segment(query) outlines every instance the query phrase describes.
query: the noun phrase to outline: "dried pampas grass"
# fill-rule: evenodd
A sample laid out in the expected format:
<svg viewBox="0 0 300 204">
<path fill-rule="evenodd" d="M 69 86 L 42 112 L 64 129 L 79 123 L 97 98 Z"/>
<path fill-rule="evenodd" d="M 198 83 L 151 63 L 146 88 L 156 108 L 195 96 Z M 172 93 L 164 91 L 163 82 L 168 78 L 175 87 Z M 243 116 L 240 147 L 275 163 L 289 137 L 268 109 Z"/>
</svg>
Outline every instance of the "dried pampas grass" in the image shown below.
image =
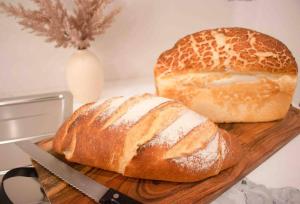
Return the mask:
<svg viewBox="0 0 300 204">
<path fill-rule="evenodd" d="M 75 4 L 73 13 L 71 14 L 66 10 L 60 0 L 31 0 L 36 4 L 38 9 L 36 10 L 25 9 L 23 5 L 19 4 L 17 5 L 7 4 L 0 1 L 0 11 L 20 19 L 18 23 L 22 25 L 26 29 L 30 29 L 31 32 L 39 36 L 45 36 L 47 42 L 55 42 L 57 47 L 74 47 L 80 49 L 84 49 L 90 46 L 90 42 L 94 40 L 95 36 L 103 34 L 105 31 L 111 24 L 115 16 L 119 13 L 120 9 L 115 9 L 111 11 L 106 15 L 104 13 L 105 8 L 113 1 L 111 0 L 74 0 L 74 4 Z"/>
</svg>

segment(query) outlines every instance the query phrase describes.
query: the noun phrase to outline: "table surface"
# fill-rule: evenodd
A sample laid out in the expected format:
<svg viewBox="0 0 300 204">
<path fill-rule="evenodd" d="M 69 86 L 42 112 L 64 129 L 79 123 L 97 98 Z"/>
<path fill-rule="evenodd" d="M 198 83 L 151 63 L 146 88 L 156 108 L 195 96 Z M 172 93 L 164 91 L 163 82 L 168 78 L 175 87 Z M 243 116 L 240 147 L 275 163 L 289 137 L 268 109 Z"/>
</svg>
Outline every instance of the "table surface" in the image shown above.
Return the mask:
<svg viewBox="0 0 300 204">
<path fill-rule="evenodd" d="M 290 142 L 248 175 L 247 178 L 256 183 L 263 184 L 268 187 L 277 188 L 289 186 L 294 187 L 300 189 L 300 163 L 296 156 L 300 154 L 300 137 L 298 136 Z M 155 88 L 153 85 L 153 78 L 139 78 L 135 79 L 122 80 L 106 82 L 103 90 L 100 99 L 108 98 L 114 96 L 128 96 L 141 93 L 155 93 Z M 82 104 L 75 100 L 73 108 L 76 109 Z"/>
</svg>

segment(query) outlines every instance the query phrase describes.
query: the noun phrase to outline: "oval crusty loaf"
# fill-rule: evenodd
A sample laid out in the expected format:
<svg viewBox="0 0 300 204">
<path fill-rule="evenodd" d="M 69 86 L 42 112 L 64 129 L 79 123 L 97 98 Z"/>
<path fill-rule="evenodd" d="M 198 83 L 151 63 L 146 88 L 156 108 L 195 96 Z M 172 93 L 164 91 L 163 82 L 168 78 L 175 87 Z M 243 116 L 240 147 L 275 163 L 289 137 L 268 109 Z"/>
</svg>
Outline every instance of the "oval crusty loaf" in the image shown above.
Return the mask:
<svg viewBox="0 0 300 204">
<path fill-rule="evenodd" d="M 68 160 L 120 173 L 126 176 L 149 179 L 183 182 L 197 181 L 217 174 L 222 170 L 232 166 L 240 159 L 240 146 L 234 137 L 225 131 L 220 129 L 212 122 L 187 108 L 182 104 L 172 100 L 147 94 L 129 98 L 123 97 L 115 97 L 102 102 L 85 105 L 78 109 L 63 125 L 56 134 L 53 145 L 55 151 L 64 155 Z"/>
<path fill-rule="evenodd" d="M 294 58 L 286 46 L 281 42 L 267 35 L 252 30 L 241 28 L 221 28 L 217 29 L 206 30 L 186 36 L 178 41 L 173 48 L 162 53 L 160 56 L 154 69 L 157 93 L 158 95 L 179 100 L 192 109 L 206 116 L 215 122 L 250 122 L 269 121 L 283 118 L 287 112 L 291 102 L 297 79 L 297 66 Z"/>
</svg>

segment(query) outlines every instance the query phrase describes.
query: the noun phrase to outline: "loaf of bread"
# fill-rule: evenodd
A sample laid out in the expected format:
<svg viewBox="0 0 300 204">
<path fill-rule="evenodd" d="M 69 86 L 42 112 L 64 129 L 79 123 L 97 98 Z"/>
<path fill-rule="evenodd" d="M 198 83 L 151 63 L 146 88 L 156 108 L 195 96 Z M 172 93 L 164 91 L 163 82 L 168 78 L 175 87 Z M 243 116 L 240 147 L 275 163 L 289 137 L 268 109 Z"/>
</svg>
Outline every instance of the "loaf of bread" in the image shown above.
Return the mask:
<svg viewBox="0 0 300 204">
<path fill-rule="evenodd" d="M 197 181 L 217 174 L 222 170 L 232 166 L 238 162 L 241 156 L 241 148 L 236 138 L 232 136 L 224 130 L 218 128 L 214 123 L 178 102 L 168 99 L 148 94 L 129 97 L 116 97 L 100 102 L 87 104 L 79 108 L 61 127 L 54 138 L 53 147 L 56 152 L 63 154 L 67 160 L 120 173 L 126 176 L 147 179 L 161 180 L 181 182 L 188 182 Z"/>
<path fill-rule="evenodd" d="M 256 122 L 277 120 L 283 118 L 288 111 L 292 98 L 296 84 L 297 76 L 297 66 L 294 58 L 286 46 L 281 42 L 267 35 L 252 30 L 241 28 L 222 28 L 218 29 L 206 30 L 186 36 L 178 41 L 173 48 L 162 53 L 160 56 L 154 69 L 157 94 L 164 97 L 176 99 L 180 101 L 190 108 L 216 122 Z"/>
</svg>

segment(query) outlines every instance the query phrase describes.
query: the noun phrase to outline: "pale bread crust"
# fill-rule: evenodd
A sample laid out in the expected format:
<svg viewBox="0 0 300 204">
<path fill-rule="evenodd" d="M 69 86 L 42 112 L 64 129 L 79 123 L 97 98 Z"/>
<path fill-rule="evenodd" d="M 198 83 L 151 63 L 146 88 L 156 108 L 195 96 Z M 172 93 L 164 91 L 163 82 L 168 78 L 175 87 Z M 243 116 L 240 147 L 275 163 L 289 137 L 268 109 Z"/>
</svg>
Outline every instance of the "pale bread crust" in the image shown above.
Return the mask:
<svg viewBox="0 0 300 204">
<path fill-rule="evenodd" d="M 157 79 L 156 84 L 157 90 L 157 94 L 164 97 L 176 99 L 176 100 L 180 101 L 193 110 L 207 117 L 213 121 L 219 123 L 242 122 L 260 122 L 277 120 L 284 118 L 289 108 L 296 85 L 297 76 L 286 75 L 270 76 L 266 75 L 258 76 L 256 81 L 245 82 L 241 81 L 218 85 L 213 84 L 219 80 L 226 79 L 229 75 L 220 73 L 215 78 L 213 73 L 203 77 L 199 77 L 197 74 L 181 75 L 180 79 L 172 77 L 171 76 L 163 79 Z M 258 75 L 248 75 L 256 77 Z"/>
<path fill-rule="evenodd" d="M 61 127 L 54 138 L 53 149 L 60 154 L 64 154 L 67 160 L 120 173 L 126 176 L 139 178 L 183 182 L 197 181 L 217 174 L 222 170 L 232 166 L 238 162 L 242 156 L 241 152 L 241 148 L 236 139 L 225 131 L 220 129 L 213 123 L 207 119 L 202 123 L 198 125 L 189 132 L 173 146 L 163 145 L 156 143 L 150 144 L 158 133 L 169 126 L 178 116 L 180 112 L 189 110 L 180 103 L 171 100 L 163 103 L 152 109 L 135 123 L 130 125 L 114 125 L 116 120 L 122 116 L 121 111 L 125 113 L 140 101 L 156 97 L 145 93 L 145 95 L 137 96 L 130 98 L 114 111 L 108 115 L 103 114 L 113 99 L 105 102 L 97 107 L 92 109 L 93 104 L 88 104 L 78 109 Z M 217 142 L 218 142 L 217 157 L 214 164 L 208 168 L 198 169 L 187 168 L 177 164 L 172 157 L 172 155 L 178 155 L 175 157 L 182 157 L 193 155 L 194 152 L 205 148 L 216 135 L 218 133 Z M 168 159 L 163 157 L 176 146 L 178 151 L 168 155 Z M 154 133 L 144 140 L 143 137 L 150 132 Z M 131 150 L 134 154 L 130 155 Z M 165 120 L 164 124 L 160 122 Z M 122 165 L 125 160 L 125 166 Z M 115 117 L 114 121 L 110 120 Z"/>
</svg>

